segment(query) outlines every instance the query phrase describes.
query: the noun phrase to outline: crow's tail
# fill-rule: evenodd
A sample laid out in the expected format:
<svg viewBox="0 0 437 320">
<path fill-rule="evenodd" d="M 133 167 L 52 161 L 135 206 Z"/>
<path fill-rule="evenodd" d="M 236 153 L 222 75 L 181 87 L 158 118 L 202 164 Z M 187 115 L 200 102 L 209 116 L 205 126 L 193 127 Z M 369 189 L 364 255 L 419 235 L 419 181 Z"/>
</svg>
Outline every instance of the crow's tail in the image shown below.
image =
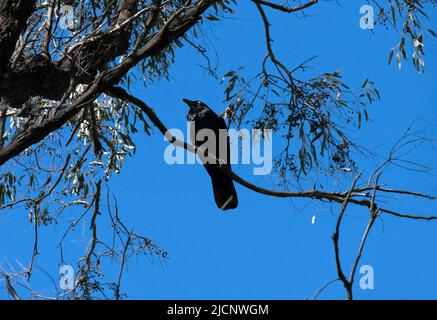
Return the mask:
<svg viewBox="0 0 437 320">
<path fill-rule="evenodd" d="M 207 165 L 206 168 L 211 178 L 214 194 L 215 201 L 217 205 L 220 210 L 224 210 L 235 209 L 238 205 L 238 199 L 235 187 L 232 179 L 224 172 L 220 168 L 215 165 Z"/>
</svg>

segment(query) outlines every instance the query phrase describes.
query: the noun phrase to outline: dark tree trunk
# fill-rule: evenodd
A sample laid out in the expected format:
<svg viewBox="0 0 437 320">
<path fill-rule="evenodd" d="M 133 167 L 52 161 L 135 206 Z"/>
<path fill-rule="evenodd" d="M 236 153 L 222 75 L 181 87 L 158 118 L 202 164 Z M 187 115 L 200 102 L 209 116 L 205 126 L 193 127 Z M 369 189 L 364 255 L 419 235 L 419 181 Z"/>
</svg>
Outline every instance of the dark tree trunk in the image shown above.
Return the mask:
<svg viewBox="0 0 437 320">
<path fill-rule="evenodd" d="M 19 107 L 31 97 L 41 97 L 59 101 L 77 84 L 90 84 L 87 89 L 74 103 L 62 104 L 41 121 L 31 121 L 25 131 L 17 131 L 8 144 L 0 148 L 0 166 L 32 145 L 44 139 L 47 135 L 61 127 L 103 92 L 115 85 L 136 65 L 145 59 L 161 54 L 174 40 L 182 36 L 201 19 L 201 15 L 218 0 L 203 0 L 179 13 L 177 17 L 152 34 L 146 34 L 150 37 L 137 48 L 125 59 L 114 68 L 105 71 L 107 64 L 128 51 L 132 30 L 131 18 L 137 11 L 138 0 L 119 0 L 116 15 L 113 20 L 110 30 L 104 30 L 88 37 L 84 41 L 70 47 L 67 52 L 56 61 L 51 61 L 47 51 L 32 55 L 24 49 L 19 58 L 14 58 L 15 62 L 12 66 L 10 62 L 20 35 L 26 30 L 26 22 L 35 9 L 35 0 L 0 0 L 0 64 L 2 72 L 0 72 L 0 97 L 9 105 Z M 152 11 L 146 30 L 150 31 L 155 24 Z"/>
<path fill-rule="evenodd" d="M 27 21 L 35 9 L 36 0 L 0 0 L 0 75 L 4 74 L 5 72 L 10 58 L 15 49 L 15 47 L 21 33 L 25 30 Z"/>
</svg>

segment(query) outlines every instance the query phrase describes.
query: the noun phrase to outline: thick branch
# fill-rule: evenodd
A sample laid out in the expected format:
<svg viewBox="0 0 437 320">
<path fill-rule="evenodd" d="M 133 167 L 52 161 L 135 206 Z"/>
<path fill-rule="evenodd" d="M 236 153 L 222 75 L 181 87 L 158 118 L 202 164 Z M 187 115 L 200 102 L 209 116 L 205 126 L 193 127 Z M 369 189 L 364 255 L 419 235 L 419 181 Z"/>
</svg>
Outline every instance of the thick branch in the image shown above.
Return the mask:
<svg viewBox="0 0 437 320">
<path fill-rule="evenodd" d="M 346 210 L 348 206 L 353 191 L 357 183 L 361 176 L 362 175 L 358 175 L 354 180 L 351 187 L 346 196 L 343 202 L 341 210 L 339 216 L 337 220 L 335 231 L 332 238 L 334 245 L 335 258 L 336 262 L 338 277 L 342 282 L 347 292 L 349 301 L 352 297 L 352 284 L 346 277 L 343 270 L 340 257 L 339 241 L 340 237 L 340 229 L 343 217 Z"/>
<path fill-rule="evenodd" d="M 17 42 L 21 33 L 25 30 L 27 21 L 35 9 L 36 0 L 28 0 L 24 1 L 20 0 L 0 0 L 0 76 L 5 72 L 10 58 L 14 51 Z"/>
<path fill-rule="evenodd" d="M 306 3 L 297 6 L 291 7 L 285 5 L 281 5 L 274 3 L 270 1 L 262 0 L 251 0 L 254 2 L 258 4 L 266 6 L 271 8 L 277 10 L 287 13 L 290 13 L 302 10 L 314 5 L 319 1 L 317 0 L 311 0 Z"/>
<path fill-rule="evenodd" d="M 221 166 L 221 169 L 236 182 L 245 187 L 260 194 L 283 198 L 306 198 L 322 200 L 344 204 L 345 198 L 350 203 L 371 209 L 374 205 L 379 211 L 384 212 L 401 217 L 422 220 L 437 220 L 437 216 L 424 216 L 406 215 L 398 213 L 385 209 L 376 207 L 376 203 L 372 202 L 370 195 L 360 193 L 359 190 L 368 190 L 365 188 L 354 188 L 350 194 L 350 190 L 346 192 L 328 192 L 317 190 L 312 190 L 297 192 L 291 192 L 271 190 L 260 187 L 253 184 L 240 177 L 226 166 Z M 139 107 L 149 118 L 152 122 L 166 138 L 169 142 L 178 147 L 181 147 L 190 152 L 196 153 L 197 148 L 183 141 L 178 140 L 172 135 L 163 122 L 159 119 L 154 110 L 141 100 L 127 93 L 123 88 L 116 87 L 106 89 L 106 93 L 111 96 L 131 103 Z M 424 195 L 412 192 L 404 191 L 399 191 L 398 194 L 419 195 L 424 196 Z M 353 197 L 367 197 L 370 199 L 356 199 Z M 427 198 L 433 199 L 436 197 L 426 196 Z M 379 190 L 379 186 L 374 187 L 373 187 Z"/>
<path fill-rule="evenodd" d="M 46 119 L 41 123 L 30 126 L 26 131 L 14 139 L 12 143 L 0 150 L 0 166 L 32 145 L 40 141 L 50 133 L 62 127 L 68 121 L 74 117 L 84 106 L 93 101 L 110 85 L 118 83 L 126 73 L 139 62 L 144 59 L 160 54 L 172 41 L 182 36 L 193 26 L 200 20 L 202 13 L 218 0 L 204 0 L 179 12 L 169 19 L 166 25 L 139 49 L 127 57 L 123 62 L 113 69 L 108 71 L 103 72 L 77 101 L 69 106 L 65 105 L 60 105 L 54 115 Z"/>
</svg>

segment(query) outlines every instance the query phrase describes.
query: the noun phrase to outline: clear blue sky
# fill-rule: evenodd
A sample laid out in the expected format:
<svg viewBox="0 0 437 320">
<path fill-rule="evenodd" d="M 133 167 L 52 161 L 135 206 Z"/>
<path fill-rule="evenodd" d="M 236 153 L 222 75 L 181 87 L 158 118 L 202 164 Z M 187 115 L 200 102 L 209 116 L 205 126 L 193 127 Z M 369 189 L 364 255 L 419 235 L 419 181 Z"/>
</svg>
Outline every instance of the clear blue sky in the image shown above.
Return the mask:
<svg viewBox="0 0 437 320">
<path fill-rule="evenodd" d="M 167 144 L 156 129 L 151 137 L 138 135 L 136 139 L 138 149 L 136 157 L 128 160 L 122 173 L 112 178 L 111 185 L 128 225 L 148 236 L 169 252 L 169 260 L 142 258 L 131 264 L 124 281 L 123 290 L 136 299 L 301 299 L 312 296 L 324 283 L 337 278 L 331 237 L 339 208 L 315 201 L 268 198 L 237 185 L 240 204 L 238 209 L 228 213 L 219 212 L 215 206 L 208 176 L 200 165 L 170 166 L 163 162 L 163 153 Z M 303 19 L 295 16 L 270 12 L 275 49 L 279 56 L 293 67 L 317 53 L 320 57 L 312 63 L 314 74 L 341 69 L 347 82 L 359 86 L 367 76 L 374 81 L 383 99 L 369 108 L 371 121 L 352 135 L 369 149 L 385 155 L 413 119 L 426 115 L 429 132 L 435 136 L 437 103 L 436 94 L 437 56 L 436 41 L 426 41 L 426 72 L 419 75 L 407 61 L 401 70 L 387 64 L 389 50 L 397 43 L 398 37 L 392 29 L 377 25 L 374 33 L 359 29 L 359 9 L 366 1 L 341 1 L 341 5 L 324 1 L 306 12 L 312 16 Z M 385 215 L 376 224 L 368 242 L 361 264 L 371 265 L 375 271 L 375 289 L 365 291 L 355 288 L 355 297 L 359 299 L 410 298 L 437 298 L 437 223 L 400 220 Z M 186 108 L 181 101 L 183 97 L 205 101 L 218 112 L 224 111 L 223 87 L 196 65 L 203 61 L 189 49 L 179 49 L 176 54 L 176 62 L 171 69 L 171 79 L 144 89 L 140 83 L 133 85 L 132 91 L 154 107 L 161 119 L 171 128 L 185 128 Z M 235 14 L 210 30 L 210 39 L 219 56 L 219 75 L 245 64 L 248 74 L 258 71 L 265 52 L 263 27 L 253 5 L 241 0 Z M 14 258 L 27 262 L 31 252 L 32 230 L 23 211 L 17 209 L 0 214 L 0 255 L 15 263 Z M 341 245 L 345 268 L 348 273 L 368 217 L 367 210 L 353 208 L 345 219 Z M 391 168 L 383 176 L 383 182 L 397 188 L 404 188 L 437 194 L 435 177 Z M 59 225 L 42 230 L 39 263 L 56 280 L 59 261 L 55 251 L 49 249 L 59 238 L 63 228 Z M 437 214 L 437 203 L 408 198 L 403 202 L 387 198 L 387 207 L 408 212 Z M 271 179 L 252 176 L 250 167 L 235 166 L 235 171 L 248 180 L 266 187 L 272 187 Z M 415 159 L 434 166 L 437 153 L 435 147 L 418 150 Z M 329 287 L 320 297 L 324 299 L 344 299 L 344 288 L 338 283 Z M 360 168 L 371 170 L 376 165 L 367 158 L 358 158 Z M 78 241 L 68 245 L 71 257 L 85 246 Z M 50 287 L 41 271 L 35 280 L 37 287 Z M 0 289 L 0 298 L 6 297 L 5 291 Z M 311 225 L 311 218 L 315 213 L 316 223 Z M 434 15 L 430 26 L 436 27 Z"/>
</svg>

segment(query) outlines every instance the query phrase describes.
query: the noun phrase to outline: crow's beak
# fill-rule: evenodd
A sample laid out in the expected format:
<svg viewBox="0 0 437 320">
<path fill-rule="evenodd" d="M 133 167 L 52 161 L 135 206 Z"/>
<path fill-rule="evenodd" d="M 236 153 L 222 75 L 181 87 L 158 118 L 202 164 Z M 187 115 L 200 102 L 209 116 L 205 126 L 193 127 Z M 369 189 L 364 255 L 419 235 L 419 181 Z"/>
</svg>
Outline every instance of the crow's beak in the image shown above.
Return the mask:
<svg viewBox="0 0 437 320">
<path fill-rule="evenodd" d="M 184 98 L 183 100 L 190 108 L 195 106 L 197 105 L 196 101 L 192 101 Z"/>
</svg>

